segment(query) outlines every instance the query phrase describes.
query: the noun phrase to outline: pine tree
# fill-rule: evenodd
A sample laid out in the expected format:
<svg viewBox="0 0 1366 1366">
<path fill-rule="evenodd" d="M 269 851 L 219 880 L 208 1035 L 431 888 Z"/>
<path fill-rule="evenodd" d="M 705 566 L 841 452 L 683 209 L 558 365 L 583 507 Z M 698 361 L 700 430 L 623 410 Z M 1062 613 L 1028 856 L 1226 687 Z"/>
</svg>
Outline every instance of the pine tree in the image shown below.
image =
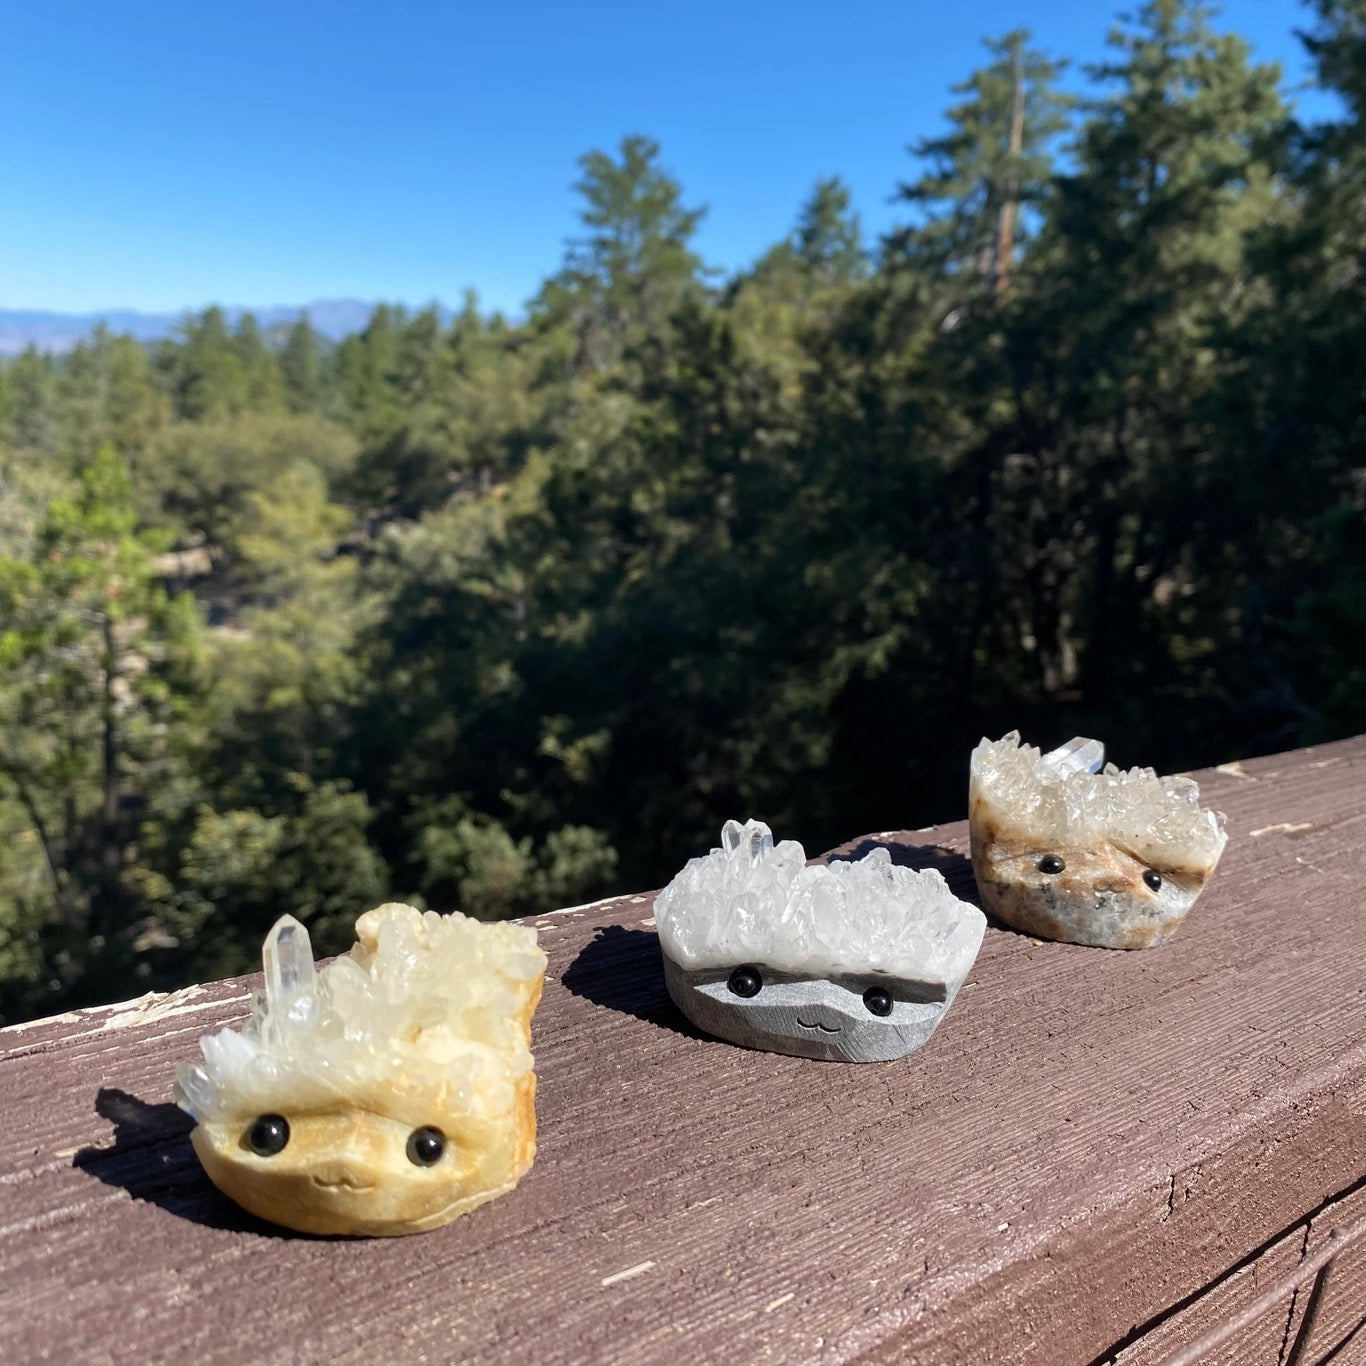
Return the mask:
<svg viewBox="0 0 1366 1366">
<path fill-rule="evenodd" d="M 157 431 L 169 421 L 170 405 L 155 379 L 146 350 L 130 337 L 112 335 L 102 325 L 97 327 L 87 342 L 81 342 L 71 351 L 61 372 L 61 401 L 64 452 L 75 466 L 87 465 L 101 446 L 110 442 L 123 458 L 133 465 Z"/>
<path fill-rule="evenodd" d="M 819 180 L 801 209 L 791 240 L 792 249 L 797 261 L 823 285 L 846 285 L 863 275 L 867 263 L 859 217 L 852 209 L 849 189 L 838 176 Z"/>
<path fill-rule="evenodd" d="M 580 216 L 587 233 L 570 242 L 561 272 L 541 294 L 537 312 L 551 319 L 569 316 L 576 332 L 579 366 L 590 371 L 602 371 L 618 357 L 624 344 L 665 321 L 678 302 L 698 285 L 701 263 L 690 244 L 706 209 L 684 207 L 681 184 L 659 166 L 659 143 L 635 134 L 622 139 L 617 159 L 597 149 L 580 158 L 582 175 L 574 188 L 584 201 Z"/>
<path fill-rule="evenodd" d="M 17 447 L 56 455 L 59 442 L 58 394 L 59 376 L 54 360 L 30 344 L 16 359 L 5 367 L 4 386 L 0 396 L 0 439 Z"/>
<path fill-rule="evenodd" d="M 371 438 L 392 432 L 397 420 L 398 337 L 404 321 L 400 310 L 383 304 L 376 306 L 364 330 L 346 338 L 337 350 L 335 365 L 337 396 L 343 414 L 359 433 Z"/>
<path fill-rule="evenodd" d="M 994 59 L 952 90 L 968 98 L 948 110 L 950 132 L 912 144 L 910 154 L 930 165 L 925 175 L 899 186 L 899 198 L 924 210 L 924 221 L 894 236 L 889 244 L 892 260 L 905 252 L 913 265 L 961 279 L 968 288 L 1002 297 L 1008 288 L 1012 265 L 1029 225 L 1028 210 L 1039 205 L 1048 191 L 1056 144 L 1068 125 L 1069 99 L 1055 88 L 1065 66 L 1028 47 L 1029 33 L 1021 28 L 984 44 Z"/>
<path fill-rule="evenodd" d="M 170 386 L 177 415 L 193 420 L 223 416 L 241 411 L 248 399 L 249 387 L 246 371 L 222 310 L 211 306 L 199 315 L 187 317 L 182 326 L 182 339 L 180 345 L 164 344 L 158 351 L 158 363 Z"/>
<path fill-rule="evenodd" d="M 284 405 L 284 385 L 278 362 L 266 344 L 254 315 L 248 311 L 239 318 L 234 339 L 236 353 L 240 359 L 244 378 L 244 407 L 254 412 L 264 413 L 280 411 Z"/>
<path fill-rule="evenodd" d="M 286 401 L 291 411 L 296 413 L 311 412 L 319 408 L 322 396 L 320 356 L 318 338 L 311 325 L 309 315 L 305 311 L 290 328 L 279 362 L 283 381 Z"/>
</svg>

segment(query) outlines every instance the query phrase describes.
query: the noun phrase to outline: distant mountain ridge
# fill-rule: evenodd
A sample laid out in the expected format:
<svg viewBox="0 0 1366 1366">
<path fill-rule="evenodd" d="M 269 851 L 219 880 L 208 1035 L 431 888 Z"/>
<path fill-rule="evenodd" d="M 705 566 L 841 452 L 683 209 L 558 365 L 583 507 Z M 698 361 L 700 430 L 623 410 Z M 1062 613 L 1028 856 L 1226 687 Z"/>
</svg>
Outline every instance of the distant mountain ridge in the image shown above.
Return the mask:
<svg viewBox="0 0 1366 1366">
<path fill-rule="evenodd" d="M 130 335 L 140 341 L 149 342 L 172 336 L 182 319 L 200 309 L 158 313 L 114 309 L 80 314 L 49 311 L 0 308 L 0 356 L 15 356 L 31 345 L 50 353 L 68 352 L 102 323 L 111 332 Z M 289 326 L 306 312 L 315 331 L 334 342 L 364 327 L 377 303 L 355 299 L 329 299 L 298 306 L 273 306 L 250 308 L 243 306 L 223 306 L 224 315 L 234 324 L 245 312 L 253 314 L 264 333 Z"/>
</svg>

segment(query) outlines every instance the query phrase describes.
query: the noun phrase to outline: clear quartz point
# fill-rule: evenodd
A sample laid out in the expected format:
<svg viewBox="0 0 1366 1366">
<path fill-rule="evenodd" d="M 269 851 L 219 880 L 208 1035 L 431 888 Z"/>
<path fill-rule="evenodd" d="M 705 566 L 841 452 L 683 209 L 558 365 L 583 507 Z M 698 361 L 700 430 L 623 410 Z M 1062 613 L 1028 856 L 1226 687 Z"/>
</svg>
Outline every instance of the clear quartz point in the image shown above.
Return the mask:
<svg viewBox="0 0 1366 1366">
<path fill-rule="evenodd" d="M 771 851 L 774 846 L 771 830 L 765 823 L 752 819 L 743 824 L 729 819 L 722 828 L 722 849 L 729 855 L 742 850 L 751 861 L 758 860 Z"/>
<path fill-rule="evenodd" d="M 312 1013 L 314 1005 L 316 976 L 310 938 L 304 925 L 288 914 L 277 921 L 268 935 L 263 951 L 267 1000 L 271 1014 L 278 1018 L 303 1019 Z"/>
<path fill-rule="evenodd" d="M 1075 737 L 1063 745 L 1042 756 L 1039 763 L 1041 769 L 1047 768 L 1060 777 L 1073 773 L 1098 773 L 1104 763 L 1105 747 L 1101 741 L 1084 737 Z"/>
<path fill-rule="evenodd" d="M 177 1105 L 198 1120 L 202 1115 L 214 1113 L 218 1102 L 218 1090 L 203 1067 L 197 1064 L 183 1062 L 178 1065 L 176 1074 L 175 1097 Z"/>
</svg>

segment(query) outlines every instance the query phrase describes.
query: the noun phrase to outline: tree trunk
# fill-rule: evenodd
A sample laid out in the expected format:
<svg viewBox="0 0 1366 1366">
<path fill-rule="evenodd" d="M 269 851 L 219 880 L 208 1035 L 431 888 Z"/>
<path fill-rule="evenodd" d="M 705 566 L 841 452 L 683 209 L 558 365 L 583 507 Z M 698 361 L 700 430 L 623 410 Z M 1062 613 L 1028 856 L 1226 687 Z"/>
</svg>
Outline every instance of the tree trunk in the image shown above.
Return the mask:
<svg viewBox="0 0 1366 1366">
<path fill-rule="evenodd" d="M 1019 160 L 1023 143 L 1025 104 L 1025 84 L 1022 59 L 1024 43 L 1017 37 L 1013 52 L 1014 96 L 1009 141 L 1009 167 L 1005 180 L 1005 195 L 999 214 L 995 264 L 994 295 L 998 303 L 1004 298 L 1008 289 L 1018 211 L 1019 177 Z"/>
<path fill-rule="evenodd" d="M 61 852 L 54 843 L 51 833 L 34 794 L 18 770 L 6 769 L 6 774 L 14 784 L 18 797 L 39 842 L 52 886 L 54 903 L 61 921 L 72 928 L 80 928 L 78 921 L 73 915 L 69 900 L 65 895 L 66 883 Z"/>
<path fill-rule="evenodd" d="M 100 880 L 102 918 L 107 923 L 113 912 L 117 894 L 123 851 L 118 835 L 118 793 L 116 700 L 114 688 L 117 666 L 117 649 L 112 618 L 106 611 L 102 621 L 102 782 Z"/>
</svg>

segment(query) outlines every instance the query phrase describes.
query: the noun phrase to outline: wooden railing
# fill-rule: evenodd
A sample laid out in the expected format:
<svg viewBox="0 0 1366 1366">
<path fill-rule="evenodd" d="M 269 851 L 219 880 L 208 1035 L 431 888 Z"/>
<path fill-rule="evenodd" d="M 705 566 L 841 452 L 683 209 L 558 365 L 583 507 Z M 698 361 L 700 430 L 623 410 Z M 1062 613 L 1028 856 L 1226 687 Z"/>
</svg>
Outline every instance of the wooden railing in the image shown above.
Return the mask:
<svg viewBox="0 0 1366 1366">
<path fill-rule="evenodd" d="M 191 1122 L 170 1104 L 174 1062 L 196 1056 L 198 1035 L 243 1017 L 252 978 L 207 985 L 0 1030 L 0 1353 L 5 1361 L 742 1362 L 1104 1363 L 1366 1361 L 1366 1103 L 1366 737 L 1199 773 L 1204 800 L 1229 814 L 1230 843 L 1217 875 L 1175 940 L 1157 951 L 1124 954 L 1042 942 L 993 926 L 961 995 L 927 1048 L 900 1063 L 843 1066 L 746 1051 L 696 1035 L 667 1001 L 648 894 L 537 918 L 551 968 L 536 1024 L 540 1156 L 516 1191 L 435 1233 L 393 1240 L 323 1240 L 290 1235 L 250 1219 L 208 1185 L 186 1141 Z M 898 859 L 941 867 L 960 895 L 974 897 L 963 824 L 851 840 L 888 845 Z"/>
</svg>

